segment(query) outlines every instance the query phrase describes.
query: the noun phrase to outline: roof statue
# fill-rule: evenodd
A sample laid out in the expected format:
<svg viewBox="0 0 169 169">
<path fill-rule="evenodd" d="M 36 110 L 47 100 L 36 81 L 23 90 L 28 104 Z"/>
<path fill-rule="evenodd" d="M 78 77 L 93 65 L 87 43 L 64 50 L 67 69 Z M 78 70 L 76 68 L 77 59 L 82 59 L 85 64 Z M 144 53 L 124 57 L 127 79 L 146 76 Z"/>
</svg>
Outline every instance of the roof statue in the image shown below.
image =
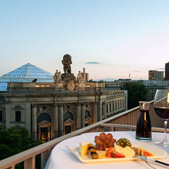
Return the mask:
<svg viewBox="0 0 169 169">
<path fill-rule="evenodd" d="M 62 61 L 64 73 L 61 75 L 62 81 L 67 81 L 67 82 L 71 80 L 76 80 L 76 79 L 73 73 L 71 73 L 71 66 L 72 62 L 71 57 L 69 54 L 65 54 L 63 57 L 63 60 Z"/>
<path fill-rule="evenodd" d="M 77 80 L 79 83 L 83 82 L 83 78 L 81 72 L 80 70 L 77 76 Z"/>
<path fill-rule="evenodd" d="M 70 65 L 72 64 L 71 57 L 69 54 L 65 54 L 63 57 L 63 60 L 62 61 L 64 73 L 71 73 L 71 66 Z"/>
<path fill-rule="evenodd" d="M 57 69 L 53 77 L 53 79 L 55 83 L 57 82 L 61 82 L 62 81 L 61 76 L 61 72 L 57 72 L 59 71 Z"/>
</svg>

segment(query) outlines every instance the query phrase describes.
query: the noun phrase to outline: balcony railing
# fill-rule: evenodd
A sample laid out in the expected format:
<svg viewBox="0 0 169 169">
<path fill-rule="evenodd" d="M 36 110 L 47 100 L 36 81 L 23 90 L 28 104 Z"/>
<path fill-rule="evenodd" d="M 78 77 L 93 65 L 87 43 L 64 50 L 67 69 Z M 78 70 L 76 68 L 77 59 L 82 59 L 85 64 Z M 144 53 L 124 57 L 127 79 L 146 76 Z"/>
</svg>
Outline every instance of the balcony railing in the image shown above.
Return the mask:
<svg viewBox="0 0 169 169">
<path fill-rule="evenodd" d="M 44 169 L 46 163 L 52 149 L 60 142 L 71 137 L 79 135 L 83 133 L 92 132 L 118 131 L 116 130 L 121 131 L 129 130 L 133 131 L 136 129 L 136 125 L 139 114 L 139 107 L 137 107 L 132 109 L 115 115 L 111 117 L 91 125 L 78 130 L 66 135 L 59 137 L 48 142 L 38 146 L 25 151 L 5 159 L 0 161 L 0 169 L 14 169 L 16 165 L 22 162 L 24 162 L 24 169 L 35 169 L 36 157 L 36 156 L 40 155 L 41 157 L 41 169 Z M 152 127 L 152 131 L 156 131 L 161 132 L 163 131 L 163 128 L 157 127 Z M 152 116 L 155 114 L 152 106 L 153 102 L 151 102 L 150 111 L 150 116 Z M 152 124 L 155 124 L 154 118 L 152 118 Z"/>
</svg>

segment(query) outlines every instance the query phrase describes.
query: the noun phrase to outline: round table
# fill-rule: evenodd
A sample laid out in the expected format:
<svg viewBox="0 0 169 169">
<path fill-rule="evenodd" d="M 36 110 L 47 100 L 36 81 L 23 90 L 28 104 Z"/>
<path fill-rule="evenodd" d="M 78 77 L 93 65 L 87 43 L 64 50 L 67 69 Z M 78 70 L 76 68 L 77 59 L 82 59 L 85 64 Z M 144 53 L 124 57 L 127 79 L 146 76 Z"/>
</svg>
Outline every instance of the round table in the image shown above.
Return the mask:
<svg viewBox="0 0 169 169">
<path fill-rule="evenodd" d="M 114 169 L 112 168 L 119 169 L 147 169 L 151 168 L 145 162 L 141 160 L 127 161 L 117 161 L 109 162 L 89 163 L 83 163 L 69 151 L 66 147 L 66 146 L 71 147 L 77 147 L 79 146 L 79 142 L 85 141 L 86 142 L 92 142 L 90 143 L 95 144 L 94 142 L 94 138 L 95 136 L 100 134 L 99 132 L 96 132 L 92 133 L 87 133 L 67 139 L 61 142 L 55 146 L 51 152 L 51 153 L 47 162 L 46 165 L 45 169 L 105 169 Z M 135 132 L 131 131 L 115 131 L 113 132 L 104 132 L 107 133 L 111 133 L 116 140 L 120 139 L 121 138 L 125 138 L 129 139 L 132 144 L 135 145 L 140 143 L 141 141 L 136 140 L 135 137 Z M 158 160 L 168 163 L 169 163 L 169 147 L 166 148 L 161 146 L 156 145 L 152 142 L 155 140 L 157 140 L 163 137 L 163 133 L 156 132 L 152 132 L 152 139 L 153 141 L 146 141 L 145 143 L 162 150 L 166 151 L 166 156 Z M 154 162 L 149 161 L 154 167 L 160 169 L 165 168 L 165 166 L 164 165 L 160 165 Z"/>
</svg>

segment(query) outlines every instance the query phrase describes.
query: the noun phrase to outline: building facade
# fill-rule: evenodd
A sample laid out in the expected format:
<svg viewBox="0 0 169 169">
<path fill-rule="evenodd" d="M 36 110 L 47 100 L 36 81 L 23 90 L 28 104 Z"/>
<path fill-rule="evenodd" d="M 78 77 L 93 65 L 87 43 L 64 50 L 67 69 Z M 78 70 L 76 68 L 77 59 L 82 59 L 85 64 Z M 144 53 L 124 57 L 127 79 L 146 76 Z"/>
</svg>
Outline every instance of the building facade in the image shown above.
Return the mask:
<svg viewBox="0 0 169 169">
<path fill-rule="evenodd" d="M 150 70 L 149 71 L 149 80 L 164 80 L 164 71 Z"/>
<path fill-rule="evenodd" d="M 169 80 L 169 62 L 165 64 L 165 80 Z"/>
<path fill-rule="evenodd" d="M 104 119 L 118 113 L 125 111 L 127 108 L 127 95 L 125 91 L 121 90 L 114 91 L 110 91 L 106 90 L 104 83 L 89 83 L 85 82 L 80 72 L 76 78 L 72 72 L 66 69 L 66 67 L 63 74 L 62 74 L 56 70 L 56 72 L 53 78 L 53 82 L 9 82 L 6 92 L 1 93 L 0 108 L 0 124 L 6 128 L 15 127 L 17 128 L 24 127 L 28 129 L 35 139 L 38 138 L 45 142 L 57 137 L 71 132 L 89 125 Z"/>
<path fill-rule="evenodd" d="M 147 100 L 147 101 L 151 101 L 154 100 L 154 95 L 155 97 L 156 90 L 161 89 L 169 88 L 169 80 L 129 80 L 131 81 L 127 81 L 131 83 L 134 82 L 140 83 L 144 85 L 148 91 Z M 118 80 L 116 81 L 110 82 L 106 82 L 105 85 L 107 89 L 107 90 L 111 91 L 109 90 L 120 90 L 121 87 L 123 83 L 127 82 L 125 81 Z"/>
</svg>

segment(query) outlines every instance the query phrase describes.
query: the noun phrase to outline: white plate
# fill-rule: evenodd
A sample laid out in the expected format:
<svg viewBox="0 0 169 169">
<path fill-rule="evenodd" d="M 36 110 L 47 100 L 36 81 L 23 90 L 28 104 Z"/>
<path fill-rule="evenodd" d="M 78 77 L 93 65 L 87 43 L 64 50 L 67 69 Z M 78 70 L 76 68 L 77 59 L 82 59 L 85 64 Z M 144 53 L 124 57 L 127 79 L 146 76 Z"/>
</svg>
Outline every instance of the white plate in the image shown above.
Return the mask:
<svg viewBox="0 0 169 169">
<path fill-rule="evenodd" d="M 107 157 L 100 159 L 90 159 L 89 155 L 81 156 L 79 152 L 79 147 L 70 147 L 66 146 L 81 162 L 86 163 L 101 162 L 105 162 L 122 161 L 135 160 L 139 160 L 141 159 L 137 157 L 129 158 L 107 158 Z M 135 147 L 142 148 L 145 150 L 152 152 L 154 155 L 155 156 L 151 156 L 149 157 L 155 159 L 159 158 L 163 158 L 166 154 L 166 152 L 165 151 L 149 145 L 144 143 L 140 143 L 139 145 L 135 145 Z"/>
</svg>

